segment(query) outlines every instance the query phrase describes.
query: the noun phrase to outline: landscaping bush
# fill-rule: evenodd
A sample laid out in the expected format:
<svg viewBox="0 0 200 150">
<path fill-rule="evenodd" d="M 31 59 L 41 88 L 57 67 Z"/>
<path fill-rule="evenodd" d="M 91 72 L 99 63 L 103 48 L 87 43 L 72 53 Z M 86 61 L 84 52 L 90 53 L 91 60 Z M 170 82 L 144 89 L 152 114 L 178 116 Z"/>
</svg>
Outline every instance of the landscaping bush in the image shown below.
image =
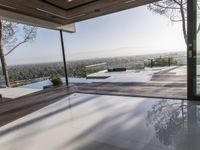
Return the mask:
<svg viewBox="0 0 200 150">
<path fill-rule="evenodd" d="M 62 84 L 62 81 L 59 75 L 55 75 L 51 76 L 50 82 L 51 81 L 53 85 L 53 86 L 57 86 Z"/>
</svg>

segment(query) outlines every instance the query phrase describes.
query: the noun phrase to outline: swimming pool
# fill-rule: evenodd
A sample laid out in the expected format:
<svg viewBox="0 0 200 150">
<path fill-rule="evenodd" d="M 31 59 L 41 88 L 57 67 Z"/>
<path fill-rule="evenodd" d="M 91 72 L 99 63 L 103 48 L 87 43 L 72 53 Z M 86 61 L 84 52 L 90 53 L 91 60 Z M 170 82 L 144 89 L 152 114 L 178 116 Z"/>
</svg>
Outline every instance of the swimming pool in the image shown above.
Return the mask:
<svg viewBox="0 0 200 150">
<path fill-rule="evenodd" d="M 104 79 L 95 79 L 79 78 L 68 78 L 69 83 L 85 83 L 102 82 L 114 83 L 116 82 L 129 83 L 146 82 L 150 81 L 152 77 L 152 75 L 137 75 L 136 77 L 136 75 L 131 77 L 129 76 L 112 76 L 108 78 Z M 22 87 L 22 88 L 39 89 L 43 89 L 44 86 L 52 85 L 51 81 L 49 80 L 46 80 L 42 81 L 26 85 L 20 87 Z M 65 81 L 65 78 L 61 78 L 64 84 Z"/>
</svg>

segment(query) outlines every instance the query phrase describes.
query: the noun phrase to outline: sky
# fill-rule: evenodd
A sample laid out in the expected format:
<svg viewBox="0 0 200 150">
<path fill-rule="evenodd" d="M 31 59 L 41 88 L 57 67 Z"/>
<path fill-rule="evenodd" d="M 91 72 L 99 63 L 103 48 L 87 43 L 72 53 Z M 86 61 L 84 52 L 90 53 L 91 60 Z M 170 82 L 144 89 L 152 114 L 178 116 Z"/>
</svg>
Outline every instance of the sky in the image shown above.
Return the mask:
<svg viewBox="0 0 200 150">
<path fill-rule="evenodd" d="M 135 8 L 112 14 L 76 23 L 76 33 L 64 33 L 64 39 L 66 51 L 66 56 L 68 61 L 75 60 L 108 57 L 126 56 L 159 53 L 182 51 L 186 50 L 182 32 L 181 23 L 172 23 L 169 19 L 164 16 L 159 15 L 152 12 L 145 6 Z M 38 32 L 37 37 L 33 42 L 24 44 L 11 53 L 7 58 L 8 65 L 26 64 L 33 63 L 38 63 L 53 62 L 62 61 L 62 53 L 61 49 L 59 33 L 58 31 L 39 28 Z"/>
</svg>

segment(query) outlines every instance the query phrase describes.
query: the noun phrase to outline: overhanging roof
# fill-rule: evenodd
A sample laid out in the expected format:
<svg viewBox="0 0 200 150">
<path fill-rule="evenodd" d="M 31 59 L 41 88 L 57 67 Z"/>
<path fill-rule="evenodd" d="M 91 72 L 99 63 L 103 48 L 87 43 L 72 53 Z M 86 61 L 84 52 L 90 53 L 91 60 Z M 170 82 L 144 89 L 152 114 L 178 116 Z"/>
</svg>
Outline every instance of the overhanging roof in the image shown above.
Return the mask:
<svg viewBox="0 0 200 150">
<path fill-rule="evenodd" d="M 74 23 L 84 20 L 104 15 L 112 13 L 131 8 L 147 4 L 158 0 L 0 0 L 0 15 L 4 18 L 9 19 L 28 24 L 54 29 L 61 29 L 70 32 L 74 32 L 75 28 Z"/>
</svg>

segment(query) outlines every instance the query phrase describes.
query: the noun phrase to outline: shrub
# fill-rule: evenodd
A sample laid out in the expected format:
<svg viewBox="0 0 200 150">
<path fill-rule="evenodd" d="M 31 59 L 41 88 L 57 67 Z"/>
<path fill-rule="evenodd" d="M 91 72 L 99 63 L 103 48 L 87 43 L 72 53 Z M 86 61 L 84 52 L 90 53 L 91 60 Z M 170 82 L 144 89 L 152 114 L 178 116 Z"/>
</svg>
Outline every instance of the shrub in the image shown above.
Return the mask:
<svg viewBox="0 0 200 150">
<path fill-rule="evenodd" d="M 55 75 L 51 76 L 50 80 L 54 86 L 57 86 L 62 84 L 62 81 L 59 75 Z"/>
</svg>

